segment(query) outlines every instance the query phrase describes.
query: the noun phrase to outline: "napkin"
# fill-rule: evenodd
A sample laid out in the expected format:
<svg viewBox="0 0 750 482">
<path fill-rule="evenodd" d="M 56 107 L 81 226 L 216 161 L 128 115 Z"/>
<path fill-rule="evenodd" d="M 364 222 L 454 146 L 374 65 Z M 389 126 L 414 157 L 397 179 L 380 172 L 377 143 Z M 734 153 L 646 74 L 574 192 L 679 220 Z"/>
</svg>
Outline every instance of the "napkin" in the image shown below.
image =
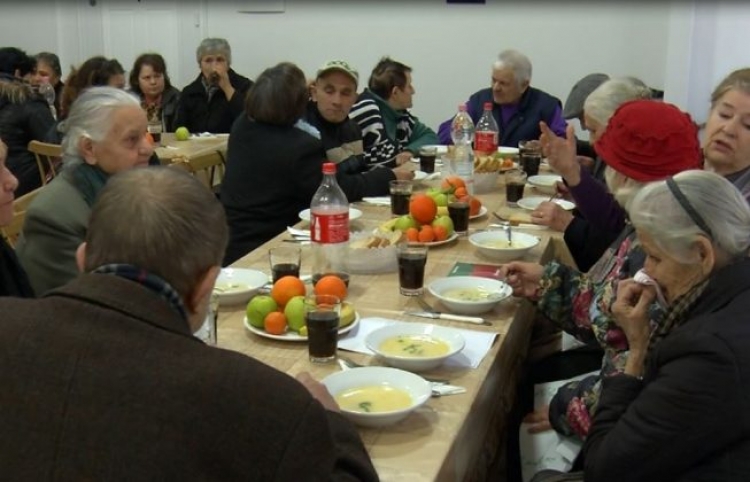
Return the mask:
<svg viewBox="0 0 750 482">
<path fill-rule="evenodd" d="M 390 197 L 388 196 L 382 196 L 380 197 L 364 197 L 363 196 L 362 201 L 370 204 L 379 205 L 385 205 L 390 206 Z"/>
<path fill-rule="evenodd" d="M 444 363 L 449 366 L 477 368 L 489 351 L 497 335 L 496 333 L 460 329 L 451 327 L 450 329 L 455 330 L 465 338 L 465 346 L 463 350 L 447 359 Z M 373 317 L 361 318 L 359 325 L 338 340 L 338 348 L 370 355 L 375 355 L 365 344 L 365 337 L 373 331 L 387 325 L 398 324 L 408 325 L 409 323 L 395 320 Z"/>
</svg>

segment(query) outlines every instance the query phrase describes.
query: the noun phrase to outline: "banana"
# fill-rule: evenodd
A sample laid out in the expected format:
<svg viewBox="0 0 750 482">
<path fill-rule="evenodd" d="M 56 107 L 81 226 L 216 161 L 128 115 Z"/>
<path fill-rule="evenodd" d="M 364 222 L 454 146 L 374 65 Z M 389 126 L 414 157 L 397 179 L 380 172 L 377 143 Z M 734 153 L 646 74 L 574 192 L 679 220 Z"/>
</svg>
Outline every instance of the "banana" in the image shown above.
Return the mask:
<svg viewBox="0 0 750 482">
<path fill-rule="evenodd" d="M 391 232 L 395 230 L 395 226 L 398 219 L 399 218 L 394 218 L 382 224 L 378 227 L 378 230 L 386 232 Z"/>
<path fill-rule="evenodd" d="M 343 302 L 340 313 L 340 323 L 339 328 L 347 326 L 354 322 L 356 316 L 354 308 L 352 304 L 348 302 Z"/>
</svg>

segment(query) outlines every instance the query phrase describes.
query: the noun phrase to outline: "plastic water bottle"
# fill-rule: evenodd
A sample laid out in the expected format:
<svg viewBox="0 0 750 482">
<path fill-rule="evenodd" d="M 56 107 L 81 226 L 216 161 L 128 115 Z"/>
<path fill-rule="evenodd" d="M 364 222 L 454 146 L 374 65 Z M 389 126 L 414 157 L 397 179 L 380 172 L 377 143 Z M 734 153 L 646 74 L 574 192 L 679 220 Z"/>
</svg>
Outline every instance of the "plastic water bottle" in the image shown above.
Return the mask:
<svg viewBox="0 0 750 482">
<path fill-rule="evenodd" d="M 476 124 L 475 133 L 474 149 L 479 152 L 489 155 L 497 152 L 499 136 L 499 128 L 492 114 L 492 103 L 487 101 L 484 105 L 484 112 Z"/>
<path fill-rule="evenodd" d="M 336 176 L 336 167 L 334 163 L 327 162 L 323 164 L 323 179 L 312 199 L 310 208 L 311 212 L 310 230 L 313 259 L 312 281 L 314 285 L 323 275 L 334 274 L 348 282 L 348 265 L 347 258 L 349 238 L 349 204 L 345 194 L 337 183 Z"/>
<path fill-rule="evenodd" d="M 48 104 L 52 114 L 53 118 L 57 119 L 56 110 L 54 104 L 56 97 L 54 87 L 50 85 L 47 79 L 44 79 L 39 86 L 38 91 L 41 96 L 45 99 Z"/>
<path fill-rule="evenodd" d="M 473 195 L 473 157 L 472 144 L 475 134 L 475 128 L 472 120 L 467 111 L 465 104 L 461 104 L 458 111 L 451 124 L 451 137 L 455 147 L 453 166 L 454 172 L 466 183 L 468 194 Z"/>
</svg>

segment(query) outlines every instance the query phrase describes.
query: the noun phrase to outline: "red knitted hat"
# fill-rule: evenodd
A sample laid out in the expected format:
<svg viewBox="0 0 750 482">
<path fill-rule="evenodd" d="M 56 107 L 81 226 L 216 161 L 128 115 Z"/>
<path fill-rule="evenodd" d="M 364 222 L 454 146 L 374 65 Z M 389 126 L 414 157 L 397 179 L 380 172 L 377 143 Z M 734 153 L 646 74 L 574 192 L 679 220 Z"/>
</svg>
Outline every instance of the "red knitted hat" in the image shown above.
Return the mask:
<svg viewBox="0 0 750 482">
<path fill-rule="evenodd" d="M 671 104 L 653 100 L 634 100 L 621 105 L 610 119 L 604 133 L 594 145 L 596 152 L 612 168 L 637 181 L 646 182 L 661 180 L 686 170 L 702 168 L 702 157 L 698 137 L 698 128 L 689 115 Z"/>
</svg>

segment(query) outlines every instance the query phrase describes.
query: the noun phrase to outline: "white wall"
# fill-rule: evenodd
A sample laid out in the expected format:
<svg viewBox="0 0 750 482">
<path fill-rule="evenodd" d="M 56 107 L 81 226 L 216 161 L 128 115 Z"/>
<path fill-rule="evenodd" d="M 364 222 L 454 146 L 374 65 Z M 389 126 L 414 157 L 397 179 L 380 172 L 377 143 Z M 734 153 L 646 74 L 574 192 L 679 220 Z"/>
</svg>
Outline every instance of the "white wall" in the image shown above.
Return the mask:
<svg viewBox="0 0 750 482">
<path fill-rule="evenodd" d="M 322 62 L 335 57 L 348 60 L 360 70 L 362 86 L 379 57 L 387 54 L 412 66 L 417 93 L 413 111 L 432 127 L 453 113 L 458 103 L 489 83 L 490 64 L 500 49 L 516 48 L 528 54 L 535 66 L 532 84 L 564 100 L 575 81 L 589 72 L 600 71 L 615 75 L 636 75 L 652 86 L 665 89 L 667 99 L 687 109 L 700 121 L 705 115 L 708 96 L 713 85 L 731 69 L 750 65 L 746 47 L 750 42 L 750 5 L 731 2 L 713 4 L 684 2 L 644 4 L 627 4 L 584 1 L 574 3 L 509 0 L 488 0 L 486 5 L 447 5 L 444 0 L 380 1 L 286 0 L 284 13 L 246 14 L 237 13 L 253 0 L 182 0 L 178 12 L 180 58 L 167 58 L 174 84 L 182 88 L 198 74 L 193 54 L 200 38 L 208 36 L 225 36 L 233 46 L 234 67 L 238 72 L 254 78 L 265 68 L 285 59 L 296 62 L 311 77 Z M 4 2 L 0 7 L 0 45 L 16 45 L 32 53 L 46 49 L 59 53 L 64 69 L 94 54 L 113 55 L 104 48 L 119 39 L 106 36 L 103 17 L 107 5 L 156 5 L 169 0 L 99 0 L 91 7 L 88 1 L 46 0 Z M 131 60 L 120 59 L 127 69 Z"/>
</svg>

